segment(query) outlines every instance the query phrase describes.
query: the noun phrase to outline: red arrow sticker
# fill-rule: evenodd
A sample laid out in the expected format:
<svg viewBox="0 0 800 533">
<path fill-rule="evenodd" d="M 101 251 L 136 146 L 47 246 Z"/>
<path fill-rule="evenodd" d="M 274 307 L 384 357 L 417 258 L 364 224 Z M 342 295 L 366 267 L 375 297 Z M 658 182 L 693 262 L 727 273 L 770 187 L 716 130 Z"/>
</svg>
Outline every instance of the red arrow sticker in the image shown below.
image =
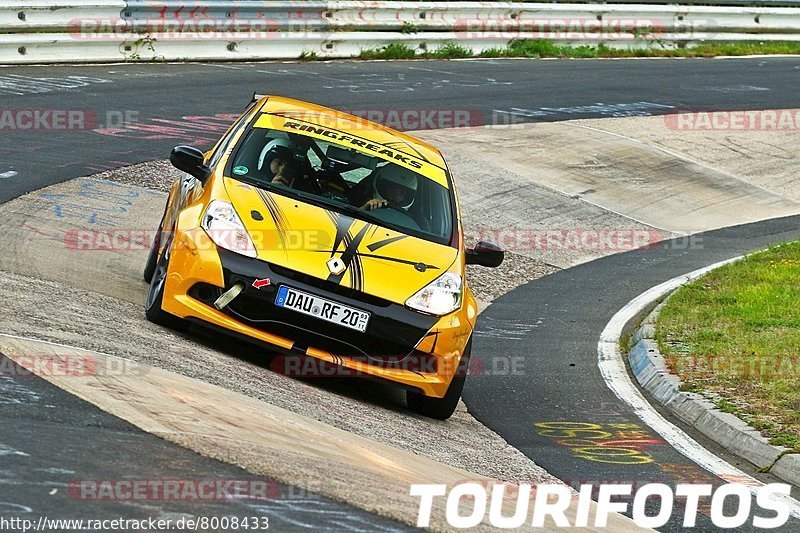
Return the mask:
<svg viewBox="0 0 800 533">
<path fill-rule="evenodd" d="M 271 282 L 269 278 L 265 279 L 257 279 L 253 282 L 252 286 L 257 289 L 260 289 L 264 287 L 268 286 L 272 283 Z"/>
</svg>

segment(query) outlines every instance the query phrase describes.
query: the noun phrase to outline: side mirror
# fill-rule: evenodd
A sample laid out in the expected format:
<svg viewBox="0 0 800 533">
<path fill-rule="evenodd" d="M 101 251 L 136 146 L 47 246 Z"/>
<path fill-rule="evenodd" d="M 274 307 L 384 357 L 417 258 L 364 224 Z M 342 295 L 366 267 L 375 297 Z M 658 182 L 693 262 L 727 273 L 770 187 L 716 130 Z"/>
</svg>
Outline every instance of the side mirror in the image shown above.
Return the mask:
<svg viewBox="0 0 800 533">
<path fill-rule="evenodd" d="M 504 250 L 492 242 L 480 241 L 474 248 L 465 250 L 466 256 L 466 264 L 478 265 L 492 268 L 497 267 L 504 261 Z"/>
<path fill-rule="evenodd" d="M 203 164 L 205 157 L 202 151 L 190 146 L 177 146 L 172 151 L 170 155 L 170 162 L 174 167 L 191 175 L 198 179 L 201 183 L 205 184 L 211 174 L 211 170 Z"/>
</svg>

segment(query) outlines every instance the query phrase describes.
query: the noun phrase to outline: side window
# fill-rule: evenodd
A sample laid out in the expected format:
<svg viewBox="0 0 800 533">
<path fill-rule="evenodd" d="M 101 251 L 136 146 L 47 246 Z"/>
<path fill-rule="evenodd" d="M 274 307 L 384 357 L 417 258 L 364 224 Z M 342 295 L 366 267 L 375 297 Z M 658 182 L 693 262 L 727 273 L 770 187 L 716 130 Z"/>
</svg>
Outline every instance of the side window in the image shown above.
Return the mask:
<svg viewBox="0 0 800 533">
<path fill-rule="evenodd" d="M 252 107 L 252 103 L 242 115 L 226 133 L 216 147 L 206 163 L 206 165 L 212 168 L 216 166 L 219 161 L 229 148 L 232 140 L 236 137 L 238 132 L 246 126 Z"/>
</svg>

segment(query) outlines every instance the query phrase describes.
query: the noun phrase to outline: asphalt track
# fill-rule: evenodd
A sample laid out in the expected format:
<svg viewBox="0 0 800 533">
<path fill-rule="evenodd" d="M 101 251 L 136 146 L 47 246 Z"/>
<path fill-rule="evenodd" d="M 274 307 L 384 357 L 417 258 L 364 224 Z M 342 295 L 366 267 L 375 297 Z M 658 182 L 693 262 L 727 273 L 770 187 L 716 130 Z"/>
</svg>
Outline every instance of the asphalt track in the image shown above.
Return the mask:
<svg viewBox="0 0 800 533">
<path fill-rule="evenodd" d="M 476 332 L 473 351 L 485 360 L 507 360 L 495 371 L 469 379 L 463 397 L 472 415 L 567 484 L 631 483 L 637 485 L 649 483 L 706 483 L 717 484 L 721 482 L 666 444 L 655 431 L 645 426 L 628 406 L 615 397 L 604 381 L 597 366 L 597 342 L 609 319 L 630 300 L 657 284 L 705 266 L 763 248 L 771 244 L 800 238 L 800 216 L 776 219 L 699 234 L 696 246 L 686 248 L 684 240 L 668 241 L 653 247 L 605 257 L 548 275 L 516 289 L 495 301 L 481 316 L 483 330 Z M 746 472 L 758 475 L 750 468 L 689 432 L 699 441 Z M 680 530 L 682 517 L 675 513 L 671 523 L 661 531 Z M 698 530 L 714 530 L 707 516 L 698 518 Z M 796 531 L 800 524 L 795 520 L 786 525 L 785 531 Z M 576 453 L 570 444 L 586 447 L 591 453 Z M 764 476 L 763 481 L 781 482 Z"/>
<path fill-rule="evenodd" d="M 690 110 L 798 108 L 796 89 L 800 74 L 800 58 L 773 59 L 612 61 L 349 62 L 296 64 L 144 65 L 9 68 L 0 70 L 2 109 L 84 109 L 96 114 L 98 122 L 87 129 L 63 131 L 3 131 L 0 146 L 0 203 L 41 187 L 97 171 L 165 156 L 175 143 L 208 146 L 218 135 L 226 119 L 204 119 L 200 128 L 189 125 L 186 116 L 212 117 L 220 113 L 238 113 L 254 90 L 297 97 L 344 109 L 432 109 L 471 110 L 485 122 L 557 120 Z M 475 416 L 549 471 L 568 482 L 714 482 L 709 475 L 660 441 L 608 390 L 596 367 L 597 338 L 610 317 L 626 302 L 657 283 L 708 264 L 800 235 L 797 216 L 711 232 L 703 236 L 702 246 L 690 249 L 669 246 L 611 256 L 548 276 L 501 297 L 481 316 L 474 351 L 518 362 L 518 372 L 490 372 L 469 382 L 463 398 Z M 570 448 L 555 444 L 567 424 L 637 444 L 639 452 L 633 459 L 607 456 L 577 457 Z M 111 131 L 107 112 L 135 117 L 136 123 Z M 714 529 L 705 519 L 699 530 Z"/>
<path fill-rule="evenodd" d="M 182 143 L 208 147 L 230 123 L 231 118 L 212 118 L 217 114 L 240 113 L 254 91 L 290 96 L 346 110 L 365 111 L 397 110 L 432 111 L 463 111 L 469 113 L 471 125 L 665 113 L 678 110 L 773 109 L 797 107 L 797 88 L 800 77 L 800 58 L 767 59 L 663 60 L 607 60 L 537 61 L 521 60 L 282 63 L 0 67 L 0 107 L 5 110 L 85 110 L 83 129 L 59 130 L 14 130 L 5 125 L 0 130 L 0 202 L 67 179 L 156 158 L 165 158 L 173 145 Z M 128 127 L 118 127 L 127 116 L 133 123 Z M 187 121 L 186 116 L 207 118 Z"/>
<path fill-rule="evenodd" d="M 145 520 L 149 518 L 178 520 L 182 517 L 232 517 L 268 520 L 269 526 L 280 531 L 410 531 L 408 527 L 339 502 L 253 475 L 242 469 L 200 455 L 148 433 L 66 392 L 36 376 L 12 376 L 0 374 L 0 424 L 2 428 L 0 455 L 3 459 L 3 478 L 0 482 L 0 516 L 26 518 L 114 520 L 118 518 Z M 182 480 L 194 488 L 204 481 L 243 482 L 259 491 L 254 499 L 212 499 L 196 501 L 181 499 L 140 500 L 121 497 L 117 499 L 95 488 L 92 480 Z M 8 370 L 14 363 L 0 353 L 0 367 Z"/>
</svg>

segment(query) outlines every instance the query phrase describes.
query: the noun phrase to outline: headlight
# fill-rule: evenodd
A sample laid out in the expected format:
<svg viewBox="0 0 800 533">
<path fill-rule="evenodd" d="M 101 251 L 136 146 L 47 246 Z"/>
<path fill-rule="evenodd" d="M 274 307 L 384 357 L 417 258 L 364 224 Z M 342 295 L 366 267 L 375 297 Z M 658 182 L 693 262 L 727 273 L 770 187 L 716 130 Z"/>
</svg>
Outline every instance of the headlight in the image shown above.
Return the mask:
<svg viewBox="0 0 800 533">
<path fill-rule="evenodd" d="M 217 246 L 256 259 L 257 254 L 252 240 L 231 203 L 219 200 L 213 200 L 209 205 L 202 219 L 201 226 Z"/>
<path fill-rule="evenodd" d="M 452 272 L 447 272 L 419 291 L 413 296 L 406 301 L 406 305 L 412 309 L 439 316 L 449 313 L 457 309 L 461 306 L 462 296 L 462 280 L 460 276 Z"/>
</svg>

